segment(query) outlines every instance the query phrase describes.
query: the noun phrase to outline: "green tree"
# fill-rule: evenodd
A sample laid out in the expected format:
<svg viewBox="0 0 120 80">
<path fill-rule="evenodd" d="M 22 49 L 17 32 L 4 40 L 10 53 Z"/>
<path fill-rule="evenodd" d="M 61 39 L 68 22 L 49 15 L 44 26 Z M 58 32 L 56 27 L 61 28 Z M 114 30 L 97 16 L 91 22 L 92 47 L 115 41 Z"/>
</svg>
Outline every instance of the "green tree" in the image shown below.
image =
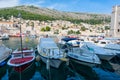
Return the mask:
<svg viewBox="0 0 120 80">
<path fill-rule="evenodd" d="M 54 34 L 59 34 L 59 30 L 58 29 L 54 31 Z"/>
<path fill-rule="evenodd" d="M 90 31 L 91 32 L 92 32 L 91 28 Z"/>
<path fill-rule="evenodd" d="M 46 26 L 46 31 L 50 31 L 52 29 L 48 26 Z"/>
<path fill-rule="evenodd" d="M 80 34 L 82 33 L 78 30 L 77 32 L 76 30 L 76 34 Z"/>
<path fill-rule="evenodd" d="M 110 30 L 110 27 L 109 26 L 105 26 L 105 30 Z"/>
<path fill-rule="evenodd" d="M 73 30 L 69 30 L 67 34 L 73 34 L 75 32 Z"/>
<path fill-rule="evenodd" d="M 81 31 L 85 31 L 87 29 L 84 27 L 85 26 L 81 27 Z"/>
<path fill-rule="evenodd" d="M 46 31 L 45 28 L 41 28 L 41 31 L 44 31 L 42 32 Z"/>
<path fill-rule="evenodd" d="M 63 27 L 62 26 L 62 30 L 65 30 L 67 28 Z"/>
</svg>

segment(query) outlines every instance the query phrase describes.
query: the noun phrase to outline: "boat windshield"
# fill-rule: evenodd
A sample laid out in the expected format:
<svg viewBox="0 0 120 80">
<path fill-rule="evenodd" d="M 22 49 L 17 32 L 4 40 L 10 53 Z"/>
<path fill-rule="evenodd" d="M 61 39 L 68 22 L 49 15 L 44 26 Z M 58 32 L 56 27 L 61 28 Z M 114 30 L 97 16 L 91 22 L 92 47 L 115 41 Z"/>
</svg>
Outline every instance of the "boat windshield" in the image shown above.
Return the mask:
<svg viewBox="0 0 120 80">
<path fill-rule="evenodd" d="M 14 54 L 13 57 L 22 57 L 22 54 Z"/>
<path fill-rule="evenodd" d="M 106 44 L 106 42 L 101 42 L 101 44 Z"/>
<path fill-rule="evenodd" d="M 31 56 L 32 54 L 32 52 L 24 52 L 24 56 Z"/>
</svg>

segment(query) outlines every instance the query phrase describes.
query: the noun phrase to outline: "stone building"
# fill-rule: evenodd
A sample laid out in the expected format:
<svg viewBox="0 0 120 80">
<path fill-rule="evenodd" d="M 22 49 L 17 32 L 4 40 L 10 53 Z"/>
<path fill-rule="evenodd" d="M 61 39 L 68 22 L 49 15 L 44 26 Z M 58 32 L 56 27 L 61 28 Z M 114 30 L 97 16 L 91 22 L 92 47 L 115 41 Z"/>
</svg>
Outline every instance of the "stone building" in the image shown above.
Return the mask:
<svg viewBox="0 0 120 80">
<path fill-rule="evenodd" d="M 112 37 L 120 37 L 120 6 L 113 6 L 112 10 L 111 21 L 110 35 Z"/>
<path fill-rule="evenodd" d="M 13 22 L 0 21 L 0 35 L 2 35 L 4 33 L 9 33 L 10 31 L 9 32 L 10 27 L 14 26 L 13 25 Z"/>
</svg>

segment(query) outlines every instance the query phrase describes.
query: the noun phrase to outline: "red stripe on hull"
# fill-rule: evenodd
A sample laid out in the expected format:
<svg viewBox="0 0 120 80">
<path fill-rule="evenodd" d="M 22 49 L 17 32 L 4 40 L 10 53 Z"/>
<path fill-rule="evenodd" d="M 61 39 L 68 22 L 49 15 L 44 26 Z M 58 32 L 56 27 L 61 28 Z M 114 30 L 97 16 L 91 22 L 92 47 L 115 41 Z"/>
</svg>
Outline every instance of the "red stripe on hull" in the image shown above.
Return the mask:
<svg viewBox="0 0 120 80">
<path fill-rule="evenodd" d="M 22 72 L 32 64 L 32 62 L 31 62 L 29 63 L 28 63 L 24 65 L 18 67 L 14 67 L 14 70 L 20 73 L 21 72 Z"/>
<path fill-rule="evenodd" d="M 19 58 L 13 59 L 10 61 L 10 63 L 15 64 L 21 64 L 29 61 L 33 59 L 33 57 L 27 57 L 23 58 Z"/>
</svg>

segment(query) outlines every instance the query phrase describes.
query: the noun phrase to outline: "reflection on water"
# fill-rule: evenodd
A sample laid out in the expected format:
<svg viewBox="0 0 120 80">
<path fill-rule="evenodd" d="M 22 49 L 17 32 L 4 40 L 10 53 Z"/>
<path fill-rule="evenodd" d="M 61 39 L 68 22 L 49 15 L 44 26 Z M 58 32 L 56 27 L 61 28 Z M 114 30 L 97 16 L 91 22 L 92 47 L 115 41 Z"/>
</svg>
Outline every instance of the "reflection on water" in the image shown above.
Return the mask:
<svg viewBox="0 0 120 80">
<path fill-rule="evenodd" d="M 32 77 L 34 75 L 36 66 L 35 65 L 33 61 L 32 65 L 30 65 L 29 69 L 24 70 L 23 72 L 19 73 L 16 71 L 15 71 L 13 67 L 9 67 L 8 70 L 9 74 L 8 72 L 9 80 L 30 80 Z"/>
<path fill-rule="evenodd" d="M 6 45 L 8 47 L 12 49 L 14 49 L 19 48 L 21 44 L 20 39 L 19 37 L 13 37 L 8 40 L 5 40 L 1 42 Z M 28 38 L 23 37 L 22 39 L 22 43 L 23 47 L 27 46 L 35 48 L 38 43 L 38 38 L 29 38 L 27 42 L 26 39 Z"/>
<path fill-rule="evenodd" d="M 98 78 L 98 76 L 95 72 L 91 67 L 79 64 L 71 61 L 69 66 L 71 67 L 69 68 L 73 68 L 71 69 L 85 77 L 86 80 L 94 80 L 92 79 L 96 80 L 100 80 Z"/>
<path fill-rule="evenodd" d="M 120 65 L 118 63 L 116 67 L 116 64 L 112 63 L 111 61 L 108 62 L 108 61 L 104 61 L 104 60 L 102 60 L 102 63 L 99 68 L 93 68 L 93 70 L 95 71 L 99 78 L 99 80 L 120 80 L 120 74 L 116 73 L 116 69 L 119 69 L 120 70 Z M 114 64 L 113 66 L 112 64 Z M 119 59 L 118 59 L 119 60 Z M 115 69 L 116 68 L 116 69 Z"/>
<path fill-rule="evenodd" d="M 114 67 L 110 64 L 110 62 L 103 60 L 102 59 L 102 64 L 99 66 L 104 70 L 105 70 L 113 72 L 116 71 L 112 68 Z"/>
<path fill-rule="evenodd" d="M 101 65 L 97 67 L 92 68 L 87 66 L 81 65 L 74 62 L 71 62 L 71 60 L 68 67 L 65 63 L 62 64 L 59 69 L 52 68 L 52 67 L 48 70 L 47 71 L 46 66 L 43 62 L 39 61 L 40 62 L 35 61 L 34 64 L 31 69 L 24 71 L 26 72 L 21 73 L 21 74 L 14 71 L 14 68 L 10 67 L 6 65 L 6 66 L 0 68 L 0 80 L 120 80 L 120 74 L 116 74 L 114 69 L 113 66 L 115 65 L 110 65 L 112 64 L 107 61 L 102 61 L 102 65 Z M 3 41 L 1 42 L 10 48 L 15 49 L 20 46 L 20 39 L 18 38 L 10 38 L 9 40 Z M 29 46 L 34 48 L 35 49 L 38 43 L 38 39 L 37 38 L 35 39 L 33 38 L 28 40 L 30 41 L 26 42 L 25 39 L 25 38 L 23 38 L 23 46 Z M 117 67 L 120 67 L 119 63 Z M 118 68 L 119 69 L 120 71 L 120 68 Z"/>
<path fill-rule="evenodd" d="M 5 67 L 0 67 L 0 80 L 6 73 L 7 69 L 7 65 L 3 66 Z"/>
<path fill-rule="evenodd" d="M 38 71 L 40 71 L 41 75 L 45 78 L 43 79 L 50 80 L 84 80 L 84 78 L 78 74 L 69 69 L 69 67 L 65 64 L 64 63 L 60 65 L 62 66 L 58 67 L 60 68 L 58 69 L 52 67 L 48 70 L 46 69 L 46 65 L 42 62 L 41 61 L 39 68 L 38 66 Z"/>
</svg>

